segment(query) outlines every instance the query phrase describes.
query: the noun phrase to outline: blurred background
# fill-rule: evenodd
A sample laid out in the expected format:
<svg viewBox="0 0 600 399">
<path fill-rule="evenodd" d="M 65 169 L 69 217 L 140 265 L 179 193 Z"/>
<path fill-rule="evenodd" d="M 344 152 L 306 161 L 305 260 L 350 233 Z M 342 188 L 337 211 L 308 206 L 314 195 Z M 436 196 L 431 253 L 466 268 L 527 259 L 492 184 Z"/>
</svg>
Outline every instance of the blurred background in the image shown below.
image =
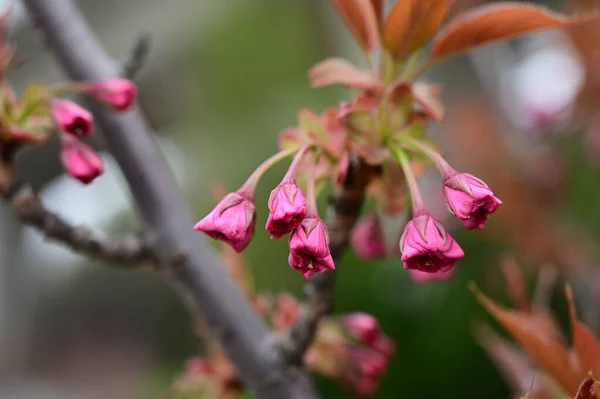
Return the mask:
<svg viewBox="0 0 600 399">
<path fill-rule="evenodd" d="M 338 264 L 336 312 L 365 311 L 377 316 L 385 332 L 395 340 L 398 349 L 376 398 L 509 398 L 511 390 L 473 337 L 474 324 L 489 319 L 466 286 L 472 281 L 497 301 L 507 303 L 506 284 L 500 268 L 504 256 L 511 255 L 523 266 L 531 287 L 537 268 L 550 265 L 574 285 L 578 305 L 595 331 L 600 295 L 600 276 L 596 273 L 599 251 L 595 241 L 600 237 L 600 113 L 600 32 L 590 24 L 568 32 L 549 31 L 483 48 L 441 64 L 424 77 L 442 83 L 447 112 L 445 120 L 430 130 L 452 164 L 485 180 L 504 204 L 483 231 L 467 232 L 446 213 L 436 173 L 427 173 L 421 183 L 426 203 L 443 220 L 467 254 L 452 280 L 418 285 L 409 278 L 398 258 L 377 262 L 361 262 L 350 250 Z M 296 123 L 296 110 L 304 106 L 319 111 L 352 94 L 343 88 L 310 89 L 305 72 L 314 64 L 325 57 L 342 56 L 360 63 L 358 48 L 327 0 L 103 0 L 77 1 L 109 52 L 124 60 L 140 34 L 151 34 L 151 54 L 137 78 L 142 106 L 180 184 L 199 218 L 215 206 L 210 187 L 218 182 L 235 190 L 261 161 L 275 151 L 278 131 Z M 158 398 L 182 370 L 186 359 L 202 350 L 202 344 L 195 339 L 187 312 L 164 282 L 149 272 L 115 270 L 75 255 L 20 224 L 5 204 L 0 204 L 0 398 Z M 40 190 L 46 205 L 71 221 L 113 231 L 135 231 L 140 227 L 126 184 L 108 153 L 104 153 L 108 171 L 88 188 L 62 175 L 56 142 L 22 153 L 18 161 L 21 174 Z M 2 7 L 13 4 L 10 37 L 24 63 L 9 76 L 18 89 L 32 81 L 56 82 L 64 78 L 18 1 L 1 1 Z M 272 240 L 259 228 L 246 254 L 258 289 L 300 293 L 304 280 L 287 265 L 287 240 Z M 267 174 L 258 194 L 259 226 L 265 225 L 268 193 L 280 181 L 285 165 Z M 352 397 L 329 380 L 316 379 L 325 398 Z M 543 5 L 571 12 L 595 1 L 543 1 Z M 566 321 L 564 301 L 560 284 L 551 301 L 561 320 Z M 454 12 L 480 3 L 475 0 L 456 0 Z M 100 135 L 94 135 L 92 145 L 104 149 Z"/>
</svg>

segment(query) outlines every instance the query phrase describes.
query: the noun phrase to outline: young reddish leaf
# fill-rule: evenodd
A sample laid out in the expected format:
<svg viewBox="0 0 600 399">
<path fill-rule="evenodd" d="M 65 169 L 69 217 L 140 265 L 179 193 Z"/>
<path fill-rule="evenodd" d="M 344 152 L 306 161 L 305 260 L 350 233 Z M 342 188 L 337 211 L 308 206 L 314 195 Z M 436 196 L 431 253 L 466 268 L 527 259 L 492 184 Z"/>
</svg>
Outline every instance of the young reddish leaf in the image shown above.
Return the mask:
<svg viewBox="0 0 600 399">
<path fill-rule="evenodd" d="M 440 100 L 440 95 L 441 87 L 438 85 L 427 84 L 422 82 L 413 83 L 413 94 L 416 102 L 420 105 L 430 118 L 439 123 L 443 118 L 445 110 Z"/>
<path fill-rule="evenodd" d="M 580 380 L 576 374 L 569 366 L 569 355 L 567 350 L 560 339 L 552 329 L 548 328 L 545 323 L 540 323 L 539 319 L 533 315 L 521 312 L 507 310 L 493 302 L 477 289 L 475 285 L 470 286 L 478 300 L 486 309 L 492 315 L 526 351 L 534 362 L 559 384 L 567 393 L 574 394 L 578 390 Z"/>
<path fill-rule="evenodd" d="M 374 8 L 376 1 L 368 0 L 331 0 L 346 24 L 364 51 L 368 53 L 375 48 L 379 46 L 379 41 L 380 35 L 378 27 L 377 18 Z"/>
<path fill-rule="evenodd" d="M 384 8 L 383 0 L 370 0 L 374 13 L 377 22 L 380 30 L 381 30 L 383 24 Z"/>
<path fill-rule="evenodd" d="M 423 46 L 437 31 L 447 15 L 449 5 L 447 0 L 401 0 L 396 3 L 390 12 L 385 23 L 383 31 L 383 43 L 394 59 L 399 60 Z"/>
<path fill-rule="evenodd" d="M 559 28 L 567 27 L 585 21 L 581 18 L 570 18 L 564 15 L 554 13 L 544 7 L 513 2 L 497 3 L 481 6 L 459 15 L 445 26 L 435 37 L 432 45 L 431 60 L 436 60 L 469 50 L 474 47 L 498 40 L 510 38 L 540 29 Z"/>
<path fill-rule="evenodd" d="M 346 60 L 341 58 L 331 58 L 320 62 L 314 66 L 309 70 L 308 74 L 312 87 L 323 87 L 335 84 L 342 84 L 348 87 L 375 91 L 380 90 L 382 86 L 380 81 L 374 76 L 368 72 L 357 68 Z"/>
<path fill-rule="evenodd" d="M 531 306 L 527 297 L 525 286 L 521 270 L 513 257 L 506 257 L 502 263 L 502 269 L 507 283 L 507 287 L 511 298 L 516 308 L 516 309 L 527 312 L 531 312 Z"/>
<path fill-rule="evenodd" d="M 565 294 L 569 305 L 574 350 L 579 360 L 581 371 L 585 374 L 591 372 L 596 379 L 600 375 L 600 344 L 596 338 L 586 325 L 578 320 L 574 303 L 571 287 L 567 285 Z"/>
<path fill-rule="evenodd" d="M 581 384 L 575 397 L 575 399 L 600 399 L 600 382 L 596 381 L 591 377 L 587 377 Z"/>
</svg>

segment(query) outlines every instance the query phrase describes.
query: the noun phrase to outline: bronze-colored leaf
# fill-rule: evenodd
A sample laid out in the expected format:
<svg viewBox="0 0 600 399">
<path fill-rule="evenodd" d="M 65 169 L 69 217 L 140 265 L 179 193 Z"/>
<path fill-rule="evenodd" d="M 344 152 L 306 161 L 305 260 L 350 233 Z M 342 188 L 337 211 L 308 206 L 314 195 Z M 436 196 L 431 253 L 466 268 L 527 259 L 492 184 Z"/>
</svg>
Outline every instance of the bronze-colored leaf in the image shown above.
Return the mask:
<svg viewBox="0 0 600 399">
<path fill-rule="evenodd" d="M 525 286 L 521 270 L 513 257 L 506 257 L 502 263 L 502 269 L 507 283 L 507 287 L 511 298 L 516 308 L 516 309 L 527 312 L 531 312 L 531 306 L 527 297 Z"/>
<path fill-rule="evenodd" d="M 469 50 L 474 47 L 495 41 L 514 37 L 537 30 L 543 29 L 568 27 L 590 19 L 593 15 L 586 18 L 570 18 L 564 15 L 553 12 L 545 8 L 538 6 L 513 2 L 506 2 L 484 5 L 460 14 L 445 26 L 435 37 L 432 45 L 431 60 L 436 60 Z"/>
<path fill-rule="evenodd" d="M 369 72 L 358 68 L 346 60 L 341 58 L 329 58 L 318 63 L 309 70 L 308 74 L 312 87 L 318 88 L 336 84 L 341 84 L 347 87 L 375 91 L 380 90 L 382 86 L 379 80 Z"/>
<path fill-rule="evenodd" d="M 384 4 L 383 0 L 370 0 L 376 19 L 380 30 L 381 30 L 383 24 Z"/>
<path fill-rule="evenodd" d="M 429 117 L 438 123 L 443 119 L 445 111 L 444 107 L 440 99 L 441 91 L 441 86 L 439 85 L 428 84 L 423 82 L 416 82 L 412 87 L 415 100 Z"/>
<path fill-rule="evenodd" d="M 379 46 L 379 39 L 380 35 L 376 15 L 374 8 L 374 2 L 371 0 L 330 0 L 337 9 L 342 18 L 362 48 L 367 53 Z"/>
<path fill-rule="evenodd" d="M 600 382 L 596 381 L 591 377 L 587 377 L 581 384 L 575 397 L 575 399 L 600 399 Z"/>
<path fill-rule="evenodd" d="M 488 298 L 473 284 L 471 288 L 478 300 L 486 309 L 508 332 L 521 346 L 528 354 L 536 365 L 542 369 L 560 385 L 567 393 L 574 394 L 578 390 L 580 378 L 569 366 L 569 356 L 568 351 L 559 337 L 544 323 L 540 323 L 536 317 L 527 313 L 508 310 L 498 305 Z"/>
<path fill-rule="evenodd" d="M 571 288 L 567 285 L 565 294 L 569 305 L 574 350 L 578 358 L 582 373 L 587 374 L 591 372 L 597 379 L 600 375 L 600 344 L 594 335 L 585 324 L 578 320 L 575 307 Z"/>
<path fill-rule="evenodd" d="M 398 60 L 402 59 L 414 51 L 425 45 L 430 38 L 435 34 L 444 20 L 448 12 L 449 3 L 448 0 L 401 0 L 396 3 L 390 12 L 386 20 L 383 31 L 383 41 L 386 48 L 390 53 L 394 59 Z"/>
</svg>

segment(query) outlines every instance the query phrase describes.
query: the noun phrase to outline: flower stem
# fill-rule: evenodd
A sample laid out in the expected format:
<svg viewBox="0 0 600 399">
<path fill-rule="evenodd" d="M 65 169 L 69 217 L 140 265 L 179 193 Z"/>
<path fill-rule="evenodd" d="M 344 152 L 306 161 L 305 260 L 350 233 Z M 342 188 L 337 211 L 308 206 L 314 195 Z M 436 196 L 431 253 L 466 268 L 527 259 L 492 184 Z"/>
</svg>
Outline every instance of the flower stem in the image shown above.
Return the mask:
<svg viewBox="0 0 600 399">
<path fill-rule="evenodd" d="M 259 181 L 263 174 L 270 168 L 280 161 L 290 156 L 299 151 L 298 146 L 293 148 L 281 151 L 273 155 L 261 163 L 249 177 L 246 181 L 238 191 L 239 192 L 243 192 L 251 198 L 253 198 Z"/>
<path fill-rule="evenodd" d="M 294 157 L 291 164 L 290 165 L 287 172 L 283 179 L 283 181 L 290 181 L 294 179 L 295 179 L 296 170 L 302 159 L 306 153 L 312 146 L 313 145 L 306 145 L 302 147 Z"/>
<path fill-rule="evenodd" d="M 312 156 L 310 164 L 307 174 L 307 211 L 307 217 L 318 217 L 318 210 L 316 198 L 316 188 L 315 190 L 316 182 L 316 172 L 315 174 L 316 164 L 315 166 L 316 157 Z"/>
<path fill-rule="evenodd" d="M 417 183 L 414 173 L 411 166 L 407 155 L 405 151 L 399 148 L 394 148 L 392 151 L 396 160 L 402 168 L 409 190 L 411 197 L 412 202 L 413 214 L 425 209 L 425 206 L 420 192 Z"/>
<path fill-rule="evenodd" d="M 405 142 L 414 148 L 418 150 L 433 161 L 442 174 L 445 175 L 455 173 L 455 171 L 443 157 L 442 157 L 440 153 L 436 151 L 428 145 L 412 137 L 408 136 L 402 136 L 399 140 Z"/>
</svg>

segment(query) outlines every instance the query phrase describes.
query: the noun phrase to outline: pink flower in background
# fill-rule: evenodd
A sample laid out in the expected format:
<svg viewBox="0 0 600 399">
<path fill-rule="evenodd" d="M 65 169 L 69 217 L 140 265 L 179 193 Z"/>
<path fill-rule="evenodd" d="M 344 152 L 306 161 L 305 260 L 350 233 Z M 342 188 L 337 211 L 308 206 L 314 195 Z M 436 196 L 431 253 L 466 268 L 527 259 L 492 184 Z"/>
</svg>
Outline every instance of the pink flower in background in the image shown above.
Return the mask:
<svg viewBox="0 0 600 399">
<path fill-rule="evenodd" d="M 126 79 L 117 78 L 115 79 L 110 79 L 98 82 L 91 82 L 85 84 L 87 94 L 119 111 L 125 111 L 133 105 L 137 99 L 138 94 L 138 90 L 135 84 L 131 81 Z"/>
<path fill-rule="evenodd" d="M 90 183 L 103 173 L 104 169 L 102 160 L 93 150 L 93 149 L 76 139 L 64 136 L 62 142 L 61 157 L 61 161 L 67 173 L 72 177 L 85 184 Z"/>
<path fill-rule="evenodd" d="M 467 229 L 483 229 L 488 214 L 495 212 L 502 203 L 484 182 L 476 177 L 466 173 L 451 172 L 444 177 L 444 194 L 451 210 L 463 223 Z"/>
<path fill-rule="evenodd" d="M 342 324 L 348 333 L 359 340 L 365 345 L 369 345 L 375 342 L 382 332 L 377 321 L 374 317 L 366 313 L 358 312 L 356 313 L 352 313 L 342 317 Z"/>
<path fill-rule="evenodd" d="M 242 190 L 227 194 L 216 207 L 205 217 L 194 226 L 194 230 L 201 231 L 213 238 L 224 242 L 228 244 L 238 253 L 242 251 L 247 247 L 253 236 L 255 225 L 256 212 L 253 199 Z"/>
<path fill-rule="evenodd" d="M 444 226 L 436 219 L 424 210 L 407 223 L 399 244 L 402 259 L 405 269 L 413 269 L 431 273 L 445 272 L 451 269 L 455 266 L 457 260 L 464 258 L 464 252 L 452 237 L 447 232 Z"/>
<path fill-rule="evenodd" d="M 299 227 L 306 216 L 307 212 L 307 206 L 306 199 L 301 191 L 295 183 L 295 178 L 288 181 L 284 181 L 272 191 L 269 198 L 268 205 L 270 211 L 266 225 L 266 230 L 275 238 L 279 238 Z"/>
<path fill-rule="evenodd" d="M 335 269 L 334 262 L 329 249 L 329 240 L 327 228 L 323 221 L 319 218 L 315 216 L 308 216 L 302 223 L 290 236 L 289 242 L 290 252 L 288 259 L 289 264 L 292 268 L 301 272 L 306 279 L 317 273 L 330 269 Z"/>
<path fill-rule="evenodd" d="M 72 101 L 63 99 L 57 99 L 55 98 L 50 101 L 52 116 L 57 126 L 60 130 L 71 134 L 77 137 L 83 137 L 92 133 L 94 129 L 93 124 L 93 116 L 89 111 Z"/>
<path fill-rule="evenodd" d="M 350 242 L 356 254 L 361 258 L 367 260 L 371 260 L 385 258 L 386 254 L 386 249 L 383 232 L 381 226 L 380 218 L 375 214 L 369 214 L 362 217 L 356 224 L 351 233 Z"/>
</svg>

